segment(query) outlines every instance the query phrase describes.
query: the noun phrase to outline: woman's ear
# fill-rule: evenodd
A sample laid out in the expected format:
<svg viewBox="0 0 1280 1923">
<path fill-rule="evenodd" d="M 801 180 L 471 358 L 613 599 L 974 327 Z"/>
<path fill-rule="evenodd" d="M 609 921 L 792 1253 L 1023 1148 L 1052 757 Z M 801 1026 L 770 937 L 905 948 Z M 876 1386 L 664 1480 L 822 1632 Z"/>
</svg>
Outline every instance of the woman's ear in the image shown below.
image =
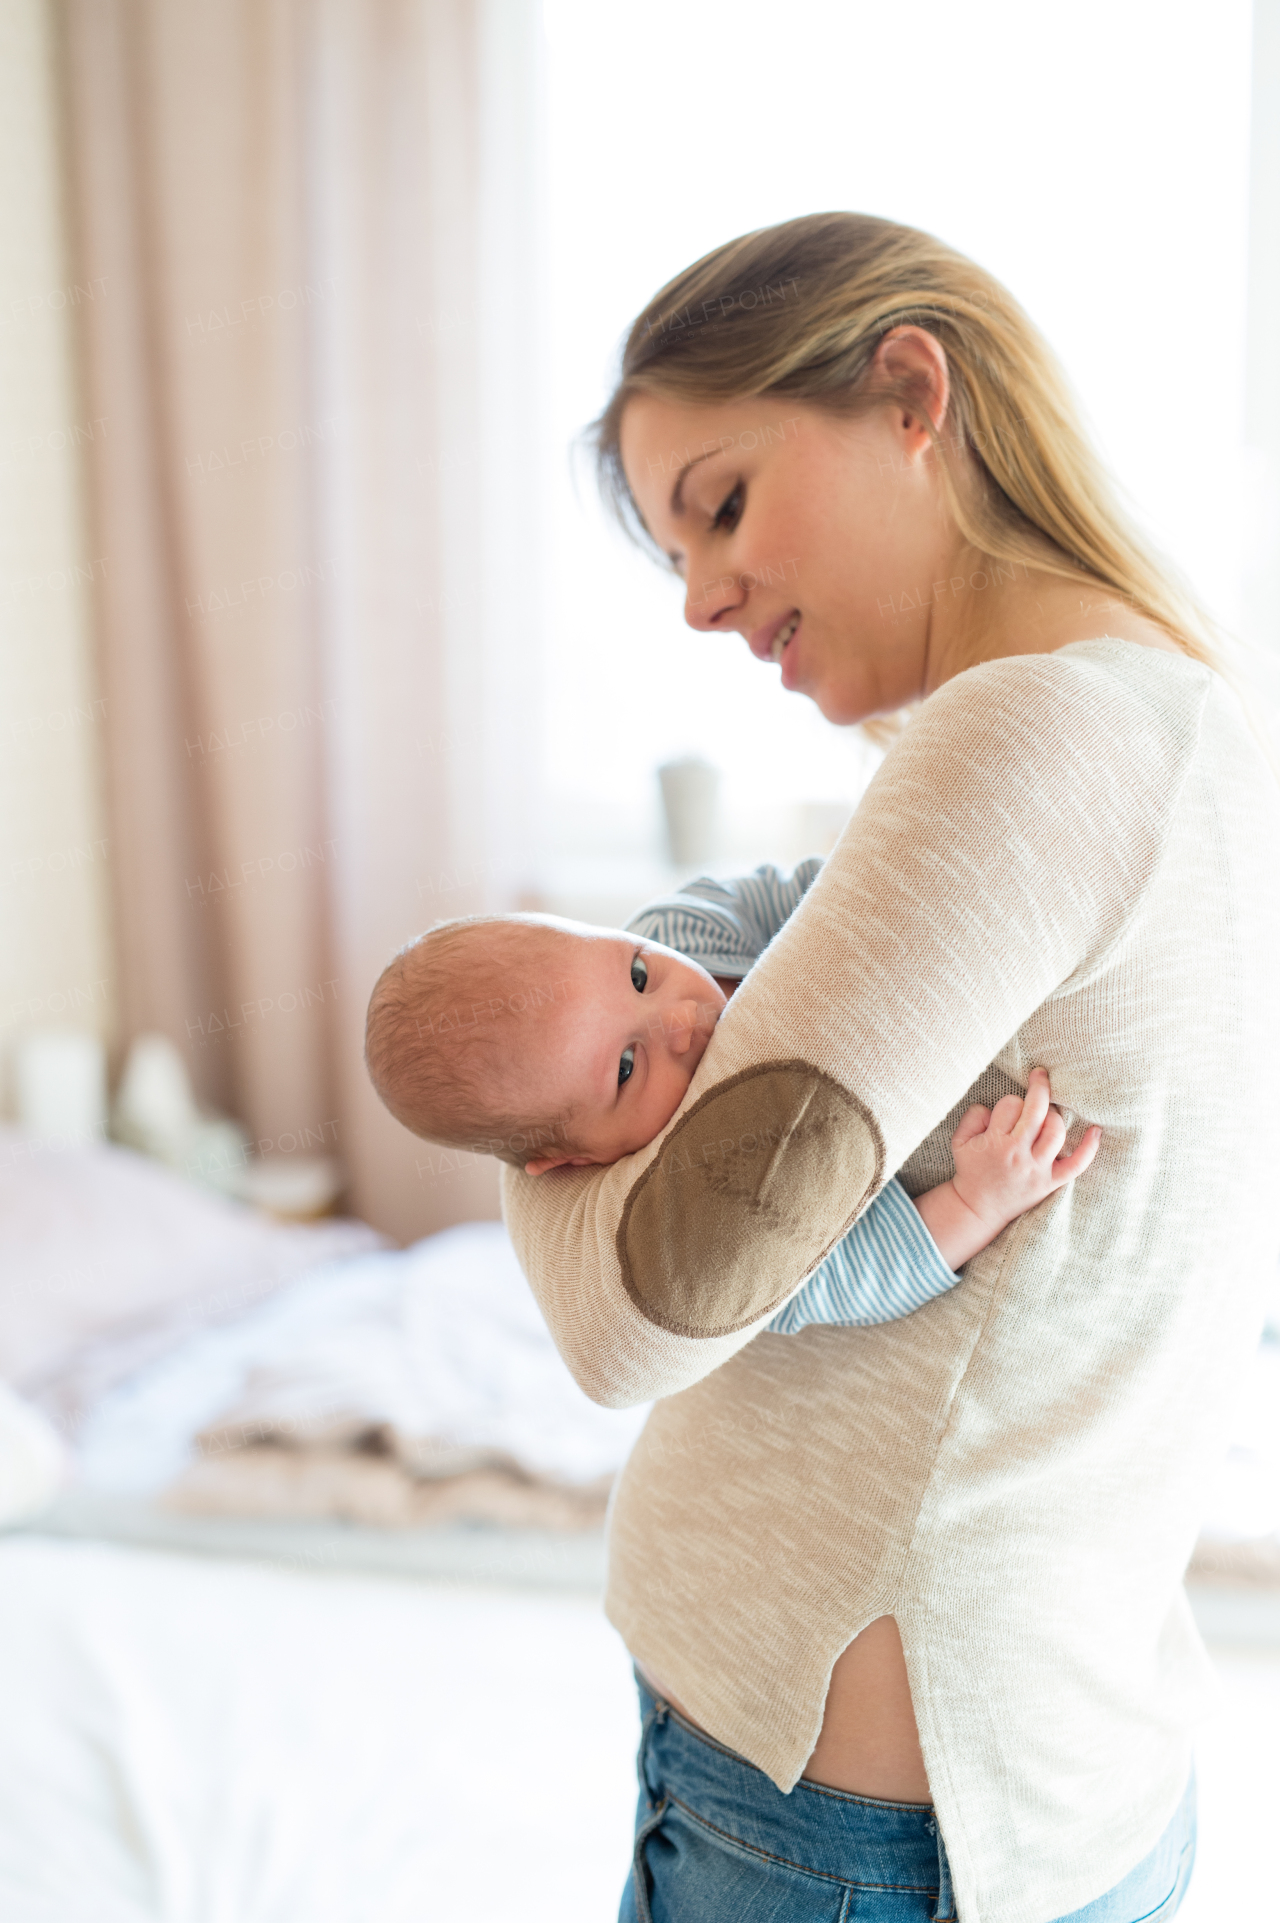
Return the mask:
<svg viewBox="0 0 1280 1923">
<path fill-rule="evenodd" d="M 950 386 L 946 351 L 936 337 L 923 328 L 905 324 L 889 331 L 879 343 L 873 362 L 873 385 L 882 384 L 898 397 L 902 408 L 901 427 L 908 446 L 903 450 L 912 458 L 932 444 L 931 426 L 934 434 L 940 433 L 947 414 Z"/>
</svg>

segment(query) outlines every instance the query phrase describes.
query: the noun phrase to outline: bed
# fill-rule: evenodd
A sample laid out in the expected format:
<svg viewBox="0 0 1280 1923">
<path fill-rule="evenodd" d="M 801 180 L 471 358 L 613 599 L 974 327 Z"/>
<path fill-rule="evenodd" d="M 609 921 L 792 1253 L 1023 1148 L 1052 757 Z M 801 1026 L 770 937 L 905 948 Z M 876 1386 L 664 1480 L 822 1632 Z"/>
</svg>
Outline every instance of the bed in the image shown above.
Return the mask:
<svg viewBox="0 0 1280 1923">
<path fill-rule="evenodd" d="M 610 1485 L 644 1419 L 644 1411 L 602 1411 L 578 1391 L 553 1348 L 499 1223 L 468 1223 L 399 1251 L 355 1221 L 286 1227 L 193 1186 L 128 1150 L 102 1145 L 55 1153 L 0 1134 L 0 1217 L 6 1224 L 0 1296 L 0 1373 L 28 1417 L 62 1440 L 61 1474 L 37 1518 L 42 1533 L 301 1559 L 381 1571 L 494 1577 L 599 1586 L 601 1527 Z"/>
<path fill-rule="evenodd" d="M 130 1152 L 102 1145 L 56 1153 L 0 1133 L 0 1211 L 6 1224 L 0 1297 L 0 1499 L 10 1504 L 0 1563 L 0 1913 L 17 1923 L 393 1923 L 397 1917 L 593 1919 L 611 1914 L 627 1859 L 635 1715 L 627 1658 L 601 1613 L 604 1502 L 645 1411 L 600 1411 L 578 1392 L 549 1342 L 499 1224 L 469 1223 L 400 1252 L 356 1222 L 285 1228 L 203 1192 Z M 1264 1342 L 1193 1567 L 1192 1599 L 1214 1641 L 1280 1642 L 1280 1343 Z"/>
<path fill-rule="evenodd" d="M 0 1131 L 0 1496 L 10 1520 L 0 1550 L 0 1913 L 10 1923 L 347 1923 L 460 1917 L 594 1918 L 612 1912 L 628 1858 L 636 1719 L 628 1659 L 600 1612 L 603 1502 L 644 1414 L 599 1411 L 580 1394 L 553 1352 L 498 1224 L 473 1223 L 400 1252 L 356 1222 L 285 1228 L 199 1190 L 130 1152 L 104 1145 L 56 1152 Z M 566 1856 L 554 1820 L 572 1805 L 575 1841 Z"/>
</svg>

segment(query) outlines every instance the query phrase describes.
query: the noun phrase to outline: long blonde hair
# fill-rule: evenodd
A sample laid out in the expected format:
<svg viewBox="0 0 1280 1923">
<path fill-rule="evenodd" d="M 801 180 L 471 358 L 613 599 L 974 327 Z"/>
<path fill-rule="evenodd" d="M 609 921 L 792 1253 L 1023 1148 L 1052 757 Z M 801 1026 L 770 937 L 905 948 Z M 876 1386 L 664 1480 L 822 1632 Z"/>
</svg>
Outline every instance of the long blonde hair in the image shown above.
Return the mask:
<svg viewBox="0 0 1280 1923">
<path fill-rule="evenodd" d="M 973 550 L 995 562 L 1021 563 L 1073 580 L 1085 571 L 1161 628 L 1189 657 L 1221 667 L 1215 626 L 1177 574 L 1146 542 L 1119 505 L 1110 478 L 1084 432 L 1072 394 L 1048 345 L 1004 287 L 982 268 L 923 232 L 871 216 L 836 212 L 807 216 L 737 238 L 705 256 L 663 287 L 629 331 L 613 396 L 591 430 L 602 491 L 628 531 L 643 542 L 647 536 L 623 471 L 618 441 L 625 405 L 639 394 L 692 405 L 762 396 L 799 400 L 848 416 L 895 398 L 918 406 L 919 396 L 868 379 L 876 349 L 887 332 L 906 323 L 927 329 L 946 349 L 952 390 L 943 431 L 932 436 L 956 525 Z M 959 455 L 978 485 L 961 486 Z"/>
</svg>

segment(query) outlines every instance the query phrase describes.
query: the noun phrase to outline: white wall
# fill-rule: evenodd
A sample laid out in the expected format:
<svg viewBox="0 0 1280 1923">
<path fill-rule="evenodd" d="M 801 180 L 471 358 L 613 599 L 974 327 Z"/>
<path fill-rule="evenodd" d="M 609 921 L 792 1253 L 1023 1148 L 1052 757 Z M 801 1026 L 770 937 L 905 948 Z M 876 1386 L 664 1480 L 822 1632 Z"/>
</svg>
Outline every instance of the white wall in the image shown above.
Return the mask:
<svg viewBox="0 0 1280 1923">
<path fill-rule="evenodd" d="M 91 584 L 110 563 L 94 551 L 82 514 L 78 448 L 112 424 L 87 418 L 76 392 L 73 333 L 76 303 L 112 297 L 103 284 L 78 288 L 69 270 L 59 167 L 57 98 L 50 7 L 41 0 L 8 0 L 0 10 L 0 408 L 0 1051 L 5 1055 L 15 1033 L 33 1025 L 70 1025 L 109 1035 L 114 1004 L 106 887 L 110 849 L 100 781 L 101 702 L 94 679 L 89 622 Z"/>
</svg>

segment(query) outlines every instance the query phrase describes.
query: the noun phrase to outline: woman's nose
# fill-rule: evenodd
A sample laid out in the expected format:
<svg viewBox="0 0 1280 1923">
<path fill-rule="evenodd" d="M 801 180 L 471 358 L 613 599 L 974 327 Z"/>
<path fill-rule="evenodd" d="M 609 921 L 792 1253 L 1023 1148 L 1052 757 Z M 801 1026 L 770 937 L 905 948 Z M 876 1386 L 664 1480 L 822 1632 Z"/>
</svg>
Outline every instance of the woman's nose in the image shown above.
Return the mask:
<svg viewBox="0 0 1280 1923">
<path fill-rule="evenodd" d="M 745 603 L 748 594 L 740 575 L 726 572 L 717 575 L 709 573 L 694 573 L 694 560 L 690 557 L 686 591 L 685 622 L 697 631 L 712 631 L 725 627 L 733 613 Z"/>
</svg>

